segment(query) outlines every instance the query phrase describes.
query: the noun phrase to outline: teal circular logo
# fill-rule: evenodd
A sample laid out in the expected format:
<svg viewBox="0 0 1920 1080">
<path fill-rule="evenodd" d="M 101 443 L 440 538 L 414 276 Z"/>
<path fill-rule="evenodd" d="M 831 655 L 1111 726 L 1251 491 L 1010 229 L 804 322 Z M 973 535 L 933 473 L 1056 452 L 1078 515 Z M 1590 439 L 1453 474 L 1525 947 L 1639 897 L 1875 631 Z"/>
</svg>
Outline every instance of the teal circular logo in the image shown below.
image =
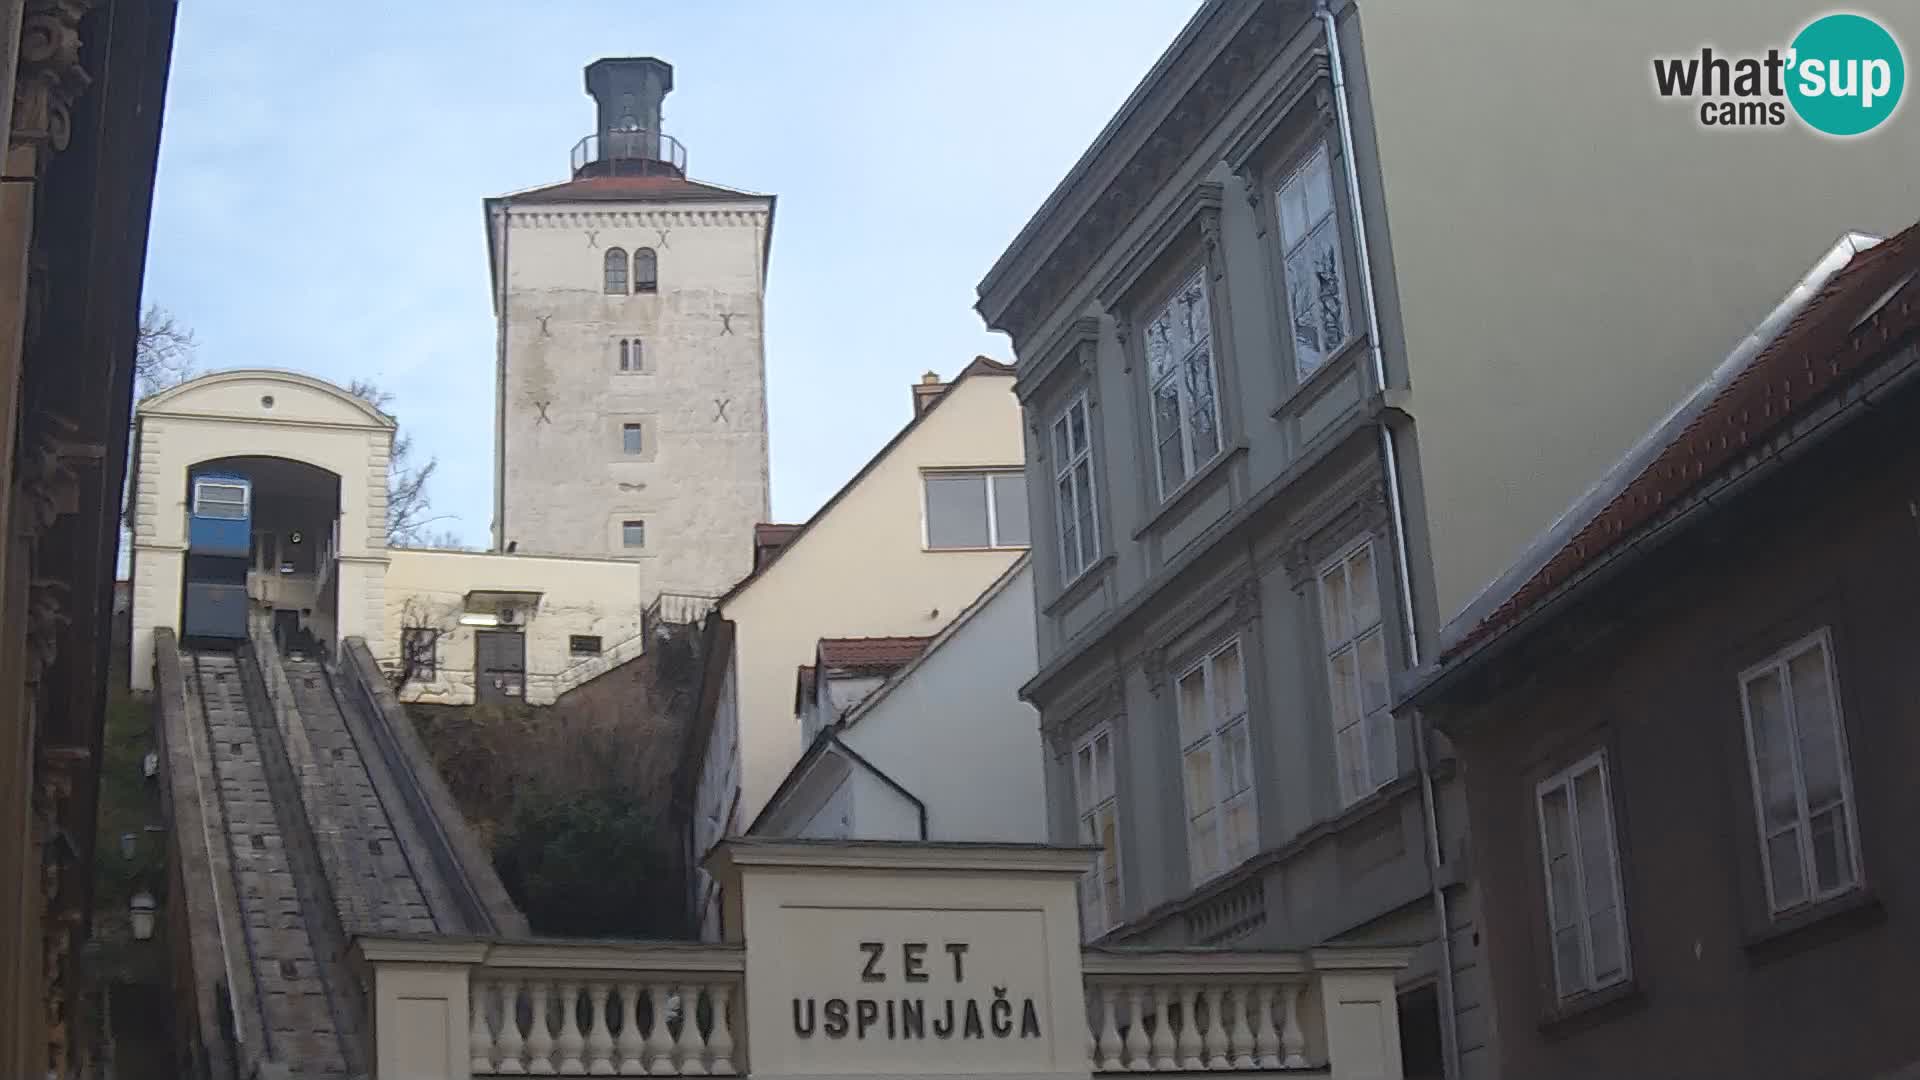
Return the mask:
<svg viewBox="0 0 1920 1080">
<path fill-rule="evenodd" d="M 1869 132 L 1885 121 L 1896 109 L 1904 88 L 1904 60 L 1894 36 L 1874 20 L 1855 14 L 1834 14 L 1819 18 L 1802 29 L 1791 44 L 1787 95 L 1798 116 L 1811 127 L 1830 136 L 1853 136 Z"/>
</svg>

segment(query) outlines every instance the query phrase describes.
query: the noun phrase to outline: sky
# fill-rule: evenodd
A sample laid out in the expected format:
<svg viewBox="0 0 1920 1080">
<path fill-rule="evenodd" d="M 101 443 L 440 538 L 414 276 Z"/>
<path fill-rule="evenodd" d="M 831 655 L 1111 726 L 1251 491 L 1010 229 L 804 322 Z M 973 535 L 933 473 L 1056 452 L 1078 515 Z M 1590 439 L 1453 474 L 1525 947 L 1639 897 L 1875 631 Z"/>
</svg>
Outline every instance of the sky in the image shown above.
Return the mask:
<svg viewBox="0 0 1920 1080">
<path fill-rule="evenodd" d="M 949 378 L 977 354 L 1011 361 L 1010 345 L 972 310 L 977 283 L 1197 8 L 1197 0 L 854 0 L 800 4 L 784 0 L 581 0 L 307 4 L 283 0 L 191 0 L 181 5 L 158 172 L 144 297 L 194 331 L 197 369 L 284 367 L 337 381 L 370 378 L 395 396 L 388 409 L 439 466 L 430 491 L 437 528 L 484 547 L 490 530 L 495 330 L 488 291 L 481 199 L 567 178 L 568 150 L 594 127 L 581 69 L 599 56 L 656 55 L 675 66 L 662 126 L 686 145 L 692 177 L 779 196 L 768 291 L 767 354 L 774 519 L 803 521 L 911 417 L 909 385 L 928 369 Z"/>
</svg>

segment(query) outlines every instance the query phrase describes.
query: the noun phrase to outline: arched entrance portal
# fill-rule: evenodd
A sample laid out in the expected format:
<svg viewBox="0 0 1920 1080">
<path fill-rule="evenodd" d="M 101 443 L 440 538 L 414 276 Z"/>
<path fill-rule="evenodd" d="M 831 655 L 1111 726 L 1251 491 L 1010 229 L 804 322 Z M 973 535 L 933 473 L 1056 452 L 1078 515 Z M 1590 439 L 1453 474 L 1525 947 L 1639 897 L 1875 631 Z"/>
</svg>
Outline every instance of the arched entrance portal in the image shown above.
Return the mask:
<svg viewBox="0 0 1920 1080">
<path fill-rule="evenodd" d="M 291 655 L 327 655 L 336 641 L 339 623 L 341 490 L 340 477 L 332 471 L 304 462 L 274 456 L 240 455 L 207 459 L 188 467 L 187 506 L 193 506 L 193 484 L 202 476 L 238 477 L 248 481 L 250 493 L 246 509 L 249 540 L 244 572 L 249 622 L 269 631 L 282 651 Z M 199 560 L 190 542 L 184 600 L 188 635 L 192 634 L 195 591 L 204 583 L 228 577 L 208 560 Z"/>
</svg>

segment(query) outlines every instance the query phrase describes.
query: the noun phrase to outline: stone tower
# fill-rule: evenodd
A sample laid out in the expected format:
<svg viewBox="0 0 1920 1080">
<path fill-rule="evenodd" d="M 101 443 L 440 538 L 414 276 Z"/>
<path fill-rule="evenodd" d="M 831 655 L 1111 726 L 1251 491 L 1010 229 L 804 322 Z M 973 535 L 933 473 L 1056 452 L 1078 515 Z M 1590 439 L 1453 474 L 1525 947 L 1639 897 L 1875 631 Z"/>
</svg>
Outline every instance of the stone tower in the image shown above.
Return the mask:
<svg viewBox="0 0 1920 1080">
<path fill-rule="evenodd" d="M 661 101 L 672 88 L 672 66 L 655 58 L 601 59 L 586 68 L 586 88 L 596 102 L 597 129 L 573 146 L 567 181 L 490 199 L 485 203 L 498 335 L 494 547 L 520 553 L 635 558 L 649 564 L 648 590 L 721 593 L 750 570 L 754 526 L 770 514 L 762 312 L 774 198 L 688 179 L 684 146 L 661 129 Z"/>
</svg>

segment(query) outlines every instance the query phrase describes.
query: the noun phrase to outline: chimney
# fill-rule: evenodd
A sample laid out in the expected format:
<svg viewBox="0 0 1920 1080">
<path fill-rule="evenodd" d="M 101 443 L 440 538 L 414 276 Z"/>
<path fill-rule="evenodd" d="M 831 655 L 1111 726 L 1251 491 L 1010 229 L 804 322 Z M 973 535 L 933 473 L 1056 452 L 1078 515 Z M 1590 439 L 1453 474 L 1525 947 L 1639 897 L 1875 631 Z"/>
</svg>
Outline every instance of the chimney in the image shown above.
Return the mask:
<svg viewBox="0 0 1920 1080">
<path fill-rule="evenodd" d="M 947 389 L 948 384 L 941 382 L 936 372 L 928 371 L 921 378 L 919 383 L 912 386 L 915 418 L 924 413 Z"/>
<path fill-rule="evenodd" d="M 596 101 L 599 153 L 589 165 L 620 161 L 644 165 L 666 165 L 679 172 L 684 165 L 664 149 L 674 145 L 672 139 L 662 143 L 662 102 L 673 86 L 673 69 L 669 64 L 655 57 L 599 59 L 585 69 L 586 90 Z M 617 170 L 621 172 L 638 171 L 630 168 Z"/>
</svg>

